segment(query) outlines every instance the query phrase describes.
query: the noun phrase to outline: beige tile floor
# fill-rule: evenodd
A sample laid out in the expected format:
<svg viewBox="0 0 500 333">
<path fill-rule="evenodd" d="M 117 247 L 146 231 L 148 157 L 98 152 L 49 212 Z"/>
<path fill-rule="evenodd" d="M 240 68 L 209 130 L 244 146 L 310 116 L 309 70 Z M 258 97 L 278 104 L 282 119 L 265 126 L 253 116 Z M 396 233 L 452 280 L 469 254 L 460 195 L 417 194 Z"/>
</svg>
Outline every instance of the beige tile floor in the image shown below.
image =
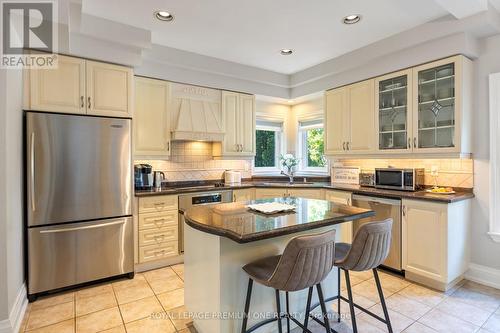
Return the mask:
<svg viewBox="0 0 500 333">
<path fill-rule="evenodd" d="M 162 332 L 194 332 L 189 319 L 182 316 L 184 312 L 183 265 L 176 265 L 139 274 L 132 280 L 126 279 L 42 298 L 29 305 L 20 332 L 72 333 L 89 332 L 126 333 L 145 332 L 149 333 Z M 394 332 L 417 333 L 458 332 L 500 333 L 500 290 L 465 281 L 446 293 L 439 292 L 414 284 L 395 276 L 381 272 L 380 274 Z M 355 302 L 382 316 L 382 311 L 371 271 L 351 274 Z M 387 332 L 385 325 L 357 310 L 358 332 Z M 348 304 L 343 302 L 341 306 L 342 320 L 340 324 L 332 320 L 332 327 L 340 333 L 352 332 Z M 321 326 L 311 323 L 308 327 L 314 332 L 325 332 Z M 332 311 L 336 311 L 337 306 L 335 302 L 330 305 Z"/>
<path fill-rule="evenodd" d="M 125 279 L 41 298 L 29 305 L 19 332 L 42 333 L 90 333 L 95 332 L 116 333 L 155 332 L 170 333 L 177 332 L 186 333 L 191 332 L 190 319 L 183 318 L 184 308 L 184 298 L 183 265 L 181 264 L 134 275 L 134 280 Z"/>
</svg>

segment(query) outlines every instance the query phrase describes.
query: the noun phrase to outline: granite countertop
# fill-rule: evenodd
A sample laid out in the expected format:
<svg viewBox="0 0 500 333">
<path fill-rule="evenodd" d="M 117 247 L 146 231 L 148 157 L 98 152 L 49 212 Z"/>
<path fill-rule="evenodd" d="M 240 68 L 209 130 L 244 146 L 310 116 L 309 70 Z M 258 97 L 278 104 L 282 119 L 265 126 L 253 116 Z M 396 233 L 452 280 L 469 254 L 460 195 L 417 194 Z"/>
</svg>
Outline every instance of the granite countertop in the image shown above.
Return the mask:
<svg viewBox="0 0 500 333">
<path fill-rule="evenodd" d="M 316 229 L 322 227 L 372 216 L 376 215 L 373 211 L 345 205 L 336 204 L 330 201 L 288 197 L 290 198 L 262 199 L 249 202 L 238 202 L 221 204 L 210 206 L 198 206 L 188 209 L 184 215 L 186 224 L 198 230 L 215 235 L 226 237 L 238 243 L 245 243 L 277 237 L 298 232 Z M 295 212 L 283 214 L 266 215 L 251 211 L 245 205 L 252 203 L 272 202 L 272 201 L 282 202 L 296 206 Z"/>
<path fill-rule="evenodd" d="M 456 190 L 456 194 L 434 194 L 423 191 L 414 191 L 416 192 L 379 189 L 369 187 L 365 187 L 357 185 L 347 185 L 339 184 L 333 185 L 328 182 L 315 182 L 309 183 L 297 182 L 291 185 L 286 182 L 268 181 L 250 181 L 235 185 L 226 185 L 217 187 L 213 184 L 209 185 L 203 183 L 199 183 L 189 186 L 185 185 L 181 185 L 164 188 L 160 190 L 135 191 L 135 196 L 140 197 L 155 195 L 159 195 L 178 194 L 209 191 L 232 190 L 250 188 L 311 188 L 315 189 L 319 188 L 339 190 L 351 192 L 355 194 L 362 194 L 380 196 L 390 198 L 404 198 L 420 200 L 425 200 L 437 202 L 450 203 L 473 198 L 474 194 L 469 190 Z"/>
</svg>

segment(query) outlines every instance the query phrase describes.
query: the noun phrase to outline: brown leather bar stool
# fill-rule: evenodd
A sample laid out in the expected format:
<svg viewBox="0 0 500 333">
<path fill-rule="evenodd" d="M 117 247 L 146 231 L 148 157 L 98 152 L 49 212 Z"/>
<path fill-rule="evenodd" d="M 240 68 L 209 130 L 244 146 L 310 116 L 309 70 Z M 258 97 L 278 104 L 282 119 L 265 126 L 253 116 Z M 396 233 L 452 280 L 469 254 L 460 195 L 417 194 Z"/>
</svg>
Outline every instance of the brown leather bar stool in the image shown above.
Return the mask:
<svg viewBox="0 0 500 333">
<path fill-rule="evenodd" d="M 313 333 L 306 328 L 309 312 L 306 312 L 305 326 L 289 314 L 288 292 L 298 291 L 308 288 L 309 290 L 306 309 L 310 309 L 313 287 L 316 286 L 324 320 L 323 324 L 326 328 L 326 332 L 330 332 L 330 327 L 323 295 L 321 284 L 333 268 L 335 246 L 334 242 L 335 236 L 335 229 L 322 233 L 295 237 L 289 241 L 282 255 L 267 257 L 245 265 L 243 269 L 249 276 L 248 286 L 241 332 L 246 333 L 252 332 L 262 326 L 274 321 L 278 321 L 278 331 L 282 333 L 282 316 L 287 318 L 287 332 L 290 332 L 290 319 L 306 332 Z M 253 283 L 254 281 L 271 288 L 275 289 L 275 294 L 277 306 L 277 314 L 276 318 L 265 320 L 252 326 L 247 331 L 247 323 Z M 281 314 L 280 297 L 280 291 L 286 291 L 286 314 Z"/>
<path fill-rule="evenodd" d="M 353 332 L 358 333 L 354 308 L 357 308 L 386 324 L 389 332 L 392 333 L 392 327 L 389 316 L 378 274 L 377 267 L 385 261 L 389 253 L 393 219 L 387 219 L 383 221 L 366 223 L 362 225 L 358 230 L 351 245 L 346 243 L 339 243 L 335 244 L 335 260 L 334 264 L 338 269 L 338 276 L 340 277 L 340 270 L 344 271 L 348 295 L 348 299 L 344 298 L 340 293 L 340 278 L 338 286 L 338 296 L 333 298 L 338 300 L 338 320 L 340 323 L 340 301 L 341 299 L 349 303 Z M 380 317 L 372 312 L 354 303 L 350 281 L 349 271 L 366 271 L 372 269 L 385 319 Z"/>
</svg>

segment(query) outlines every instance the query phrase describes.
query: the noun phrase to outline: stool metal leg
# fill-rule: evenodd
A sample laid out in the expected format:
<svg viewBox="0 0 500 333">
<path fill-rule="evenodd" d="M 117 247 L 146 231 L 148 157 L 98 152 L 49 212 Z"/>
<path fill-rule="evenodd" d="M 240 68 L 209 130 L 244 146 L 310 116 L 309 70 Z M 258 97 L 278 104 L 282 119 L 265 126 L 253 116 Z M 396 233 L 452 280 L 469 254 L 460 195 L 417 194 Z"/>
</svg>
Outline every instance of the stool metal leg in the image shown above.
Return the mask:
<svg viewBox="0 0 500 333">
<path fill-rule="evenodd" d="M 330 325 L 327 311 L 326 306 L 324 300 L 322 289 L 320 284 L 319 283 L 316 285 L 319 299 L 323 316 L 325 327 L 327 333 L 331 333 Z"/>
<path fill-rule="evenodd" d="M 308 291 L 308 295 L 306 307 L 304 323 L 303 325 L 306 329 L 308 325 L 308 323 L 310 313 L 311 301 L 312 299 L 313 287 L 310 287 Z M 306 333 L 305 329 L 304 331 L 303 329 L 303 333 Z"/>
<path fill-rule="evenodd" d="M 353 333 L 358 333 L 356 321 L 354 308 L 354 304 L 350 281 L 349 272 L 348 270 L 344 270 L 345 277 L 346 281 L 346 285 L 348 293 L 349 302 L 351 318 Z"/>
<path fill-rule="evenodd" d="M 289 301 L 289 294 L 287 290 L 286 295 L 286 304 L 287 326 L 287 333 L 290 333 L 290 318 Z"/>
<path fill-rule="evenodd" d="M 280 296 L 278 288 L 275 291 L 276 296 L 277 312 L 278 330 L 279 333 L 282 333 L 282 329 L 281 312 Z"/>
<path fill-rule="evenodd" d="M 373 271 L 374 276 L 377 288 L 381 303 L 385 318 L 388 330 L 389 333 L 393 332 L 391 323 L 390 321 L 388 312 L 384 297 L 383 292 L 378 274 L 377 268 L 374 268 Z"/>
<path fill-rule="evenodd" d="M 242 325 L 241 333 L 245 333 L 246 332 L 248 319 L 250 302 L 251 296 L 252 291 L 253 281 L 250 277 L 249 280 L 247 289 L 247 293 L 246 297 L 244 315 Z"/>
<path fill-rule="evenodd" d="M 340 299 L 341 293 L 341 272 L 340 267 L 337 268 L 338 272 L 337 282 L 338 284 L 338 315 L 337 322 L 339 322 L 340 324 L 341 318 L 341 297 Z"/>
</svg>

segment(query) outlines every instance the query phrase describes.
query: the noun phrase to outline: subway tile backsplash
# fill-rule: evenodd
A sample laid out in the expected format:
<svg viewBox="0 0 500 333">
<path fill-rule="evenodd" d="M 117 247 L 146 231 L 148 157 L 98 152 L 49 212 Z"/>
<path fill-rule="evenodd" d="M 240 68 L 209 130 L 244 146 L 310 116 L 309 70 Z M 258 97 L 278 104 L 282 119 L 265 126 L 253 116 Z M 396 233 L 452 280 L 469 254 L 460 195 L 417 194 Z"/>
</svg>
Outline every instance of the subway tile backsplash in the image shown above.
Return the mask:
<svg viewBox="0 0 500 333">
<path fill-rule="evenodd" d="M 440 186 L 446 186 L 468 188 L 473 188 L 473 159 L 353 159 L 347 160 L 337 161 L 346 166 L 359 166 L 362 171 L 372 171 L 376 168 L 382 168 L 390 166 L 398 168 L 425 168 L 425 185 L 435 185 L 435 177 L 431 175 L 431 170 L 433 166 L 437 167 L 438 174 L 436 183 Z"/>
<path fill-rule="evenodd" d="M 207 142 L 175 141 L 171 143 L 172 148 L 170 160 L 135 160 L 134 164 L 145 163 L 152 165 L 155 171 L 162 171 L 166 174 L 167 181 L 213 180 L 218 180 L 223 179 L 224 171 L 228 169 L 241 171 L 243 178 L 251 178 L 251 161 L 245 160 L 214 160 L 212 156 L 212 143 Z"/>
</svg>

